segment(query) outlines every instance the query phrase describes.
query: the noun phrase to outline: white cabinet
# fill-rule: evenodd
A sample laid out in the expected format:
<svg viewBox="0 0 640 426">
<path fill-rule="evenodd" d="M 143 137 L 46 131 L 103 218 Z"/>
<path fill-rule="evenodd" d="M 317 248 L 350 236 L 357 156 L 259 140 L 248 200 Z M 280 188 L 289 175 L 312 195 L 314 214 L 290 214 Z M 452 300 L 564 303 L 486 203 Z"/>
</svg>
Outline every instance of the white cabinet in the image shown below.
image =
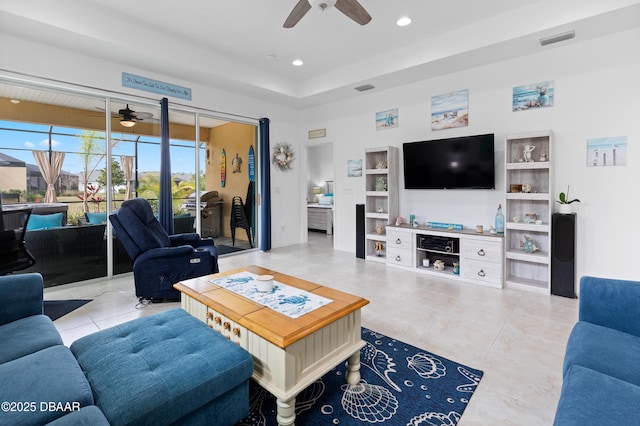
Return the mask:
<svg viewBox="0 0 640 426">
<path fill-rule="evenodd" d="M 424 227 L 413 228 L 405 225 L 387 227 L 387 265 L 411 270 L 421 273 L 442 277 L 498 288 L 502 288 L 503 282 L 503 237 L 496 234 L 479 234 L 474 231 L 456 231 L 432 229 Z M 444 270 L 436 270 L 433 263 L 437 260 L 442 260 L 445 265 Z M 423 267 L 423 259 L 429 259 L 429 267 Z M 454 263 L 458 268 L 458 273 L 454 273 Z"/>
<path fill-rule="evenodd" d="M 365 241 L 366 259 L 375 261 L 386 262 L 388 251 L 387 227 L 398 215 L 399 206 L 398 155 L 398 149 L 394 147 L 383 147 L 381 148 L 370 148 L 365 150 L 365 195 L 366 199 L 365 206 Z"/>
<path fill-rule="evenodd" d="M 470 236 L 462 239 L 462 246 L 461 251 L 462 255 L 461 266 L 461 275 L 468 280 L 477 281 L 490 286 L 502 288 L 502 240 L 489 239 L 485 238 L 479 239 Z"/>
<path fill-rule="evenodd" d="M 308 205 L 307 211 L 308 213 L 308 229 L 319 230 L 325 231 L 328 235 L 332 234 L 333 226 L 333 209 L 331 206 L 313 205 Z"/>
<path fill-rule="evenodd" d="M 505 211 L 505 282 L 506 286 L 550 294 L 550 271 L 551 219 L 554 194 L 552 186 L 552 161 L 553 131 L 546 131 L 507 135 L 505 143 L 505 186 L 506 190 Z M 523 244 L 527 238 L 537 247 L 534 252 L 526 251 Z M 531 151 L 530 159 L 526 158 L 525 151 Z"/>
<path fill-rule="evenodd" d="M 413 233 L 409 230 L 401 228 L 391 227 L 387 227 L 387 262 L 390 263 L 402 266 L 411 267 L 414 261 L 414 256 L 413 256 L 415 244 L 414 241 L 415 238 Z"/>
</svg>

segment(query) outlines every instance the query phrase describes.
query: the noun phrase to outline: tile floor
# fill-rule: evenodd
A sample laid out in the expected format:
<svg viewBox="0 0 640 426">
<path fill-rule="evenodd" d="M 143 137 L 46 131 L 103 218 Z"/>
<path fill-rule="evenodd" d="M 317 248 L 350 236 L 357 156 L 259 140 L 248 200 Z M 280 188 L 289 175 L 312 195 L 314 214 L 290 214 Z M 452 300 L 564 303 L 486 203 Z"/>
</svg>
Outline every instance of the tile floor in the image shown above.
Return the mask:
<svg viewBox="0 0 640 426">
<path fill-rule="evenodd" d="M 220 258 L 220 270 L 226 270 L 251 264 L 256 264 L 365 297 L 372 302 L 363 309 L 362 322 L 365 326 L 450 359 L 484 371 L 484 376 L 460 422 L 459 426 L 480 425 L 552 425 L 561 386 L 562 361 L 567 338 L 577 318 L 578 304 L 577 300 L 507 289 L 500 290 L 429 277 L 356 258 L 354 254 L 332 250 L 331 236 L 310 232 L 308 244 L 283 247 L 266 252 L 248 251 Z M 122 322 L 178 306 L 174 303 L 136 307 L 132 275 L 127 275 L 116 279 L 72 284 L 45 289 L 45 299 L 92 298 L 92 302 L 54 322 L 68 345 L 81 336 Z"/>
</svg>

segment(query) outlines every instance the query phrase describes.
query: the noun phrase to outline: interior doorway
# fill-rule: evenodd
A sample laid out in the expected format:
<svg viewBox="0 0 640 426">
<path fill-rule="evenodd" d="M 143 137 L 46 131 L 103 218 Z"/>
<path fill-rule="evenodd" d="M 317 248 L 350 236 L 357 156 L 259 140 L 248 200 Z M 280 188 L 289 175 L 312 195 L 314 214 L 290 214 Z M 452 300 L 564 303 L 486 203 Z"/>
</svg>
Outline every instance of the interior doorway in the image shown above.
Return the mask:
<svg viewBox="0 0 640 426">
<path fill-rule="evenodd" d="M 307 229 L 308 233 L 319 234 L 324 234 L 328 238 L 333 239 L 333 231 L 335 228 L 335 215 L 334 190 L 335 176 L 334 153 L 333 143 L 324 143 L 308 147 L 307 157 L 308 161 L 307 168 L 308 172 L 306 197 L 307 201 Z"/>
</svg>

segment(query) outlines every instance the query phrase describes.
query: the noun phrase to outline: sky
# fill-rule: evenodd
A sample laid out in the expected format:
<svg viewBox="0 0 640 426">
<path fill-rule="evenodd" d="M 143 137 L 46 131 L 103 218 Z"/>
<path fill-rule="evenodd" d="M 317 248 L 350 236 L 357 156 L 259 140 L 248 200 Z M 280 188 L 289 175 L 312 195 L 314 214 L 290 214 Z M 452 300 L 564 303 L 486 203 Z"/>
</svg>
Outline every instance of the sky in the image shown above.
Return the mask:
<svg viewBox="0 0 640 426">
<path fill-rule="evenodd" d="M 32 150 L 48 150 L 49 140 L 48 136 L 49 126 L 43 125 L 11 122 L 0 120 L 0 152 L 30 164 L 36 164 Z M 81 149 L 82 142 L 80 137 L 76 136 L 82 134 L 82 130 L 54 126 L 51 144 L 53 150 L 66 152 L 63 166 L 63 170 L 73 173 L 80 173 L 83 168 L 83 161 L 81 155 L 77 154 Z M 160 171 L 160 157 L 159 138 L 142 136 L 138 145 L 138 171 Z M 194 156 L 194 150 L 185 146 L 192 146 L 190 142 L 178 141 L 171 142 L 181 146 L 172 146 L 171 155 L 172 173 L 195 173 Z M 111 154 L 119 161 L 118 155 L 135 155 L 135 145 L 131 140 L 131 135 L 126 134 L 130 141 L 123 141 L 116 143 Z M 124 136 L 120 133 L 113 133 L 113 141 Z M 201 152 L 201 168 L 204 169 L 204 152 Z"/>
</svg>

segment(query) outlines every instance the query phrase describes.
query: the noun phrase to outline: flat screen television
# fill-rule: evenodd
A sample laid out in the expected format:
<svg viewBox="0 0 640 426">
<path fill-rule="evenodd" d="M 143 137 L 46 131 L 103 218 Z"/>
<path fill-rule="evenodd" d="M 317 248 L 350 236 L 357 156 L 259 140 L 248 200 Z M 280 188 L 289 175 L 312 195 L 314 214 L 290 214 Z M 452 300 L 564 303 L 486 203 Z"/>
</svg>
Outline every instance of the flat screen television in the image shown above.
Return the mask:
<svg viewBox="0 0 640 426">
<path fill-rule="evenodd" d="M 494 138 L 494 134 L 480 135 L 404 143 L 403 148 L 405 189 L 495 189 Z"/>
</svg>

